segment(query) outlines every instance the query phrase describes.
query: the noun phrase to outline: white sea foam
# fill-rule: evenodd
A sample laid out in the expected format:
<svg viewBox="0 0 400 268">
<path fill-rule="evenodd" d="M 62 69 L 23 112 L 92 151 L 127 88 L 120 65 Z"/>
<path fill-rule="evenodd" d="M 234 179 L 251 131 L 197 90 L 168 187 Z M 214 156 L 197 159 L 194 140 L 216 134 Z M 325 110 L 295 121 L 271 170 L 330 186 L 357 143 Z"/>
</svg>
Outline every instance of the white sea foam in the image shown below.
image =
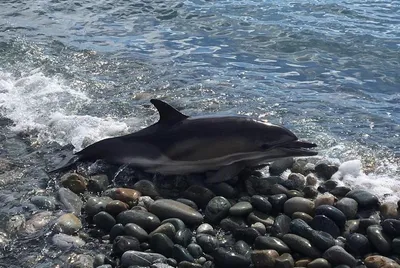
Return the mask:
<svg viewBox="0 0 400 268">
<path fill-rule="evenodd" d="M 14 124 L 11 129 L 17 132 L 37 132 L 37 136 L 38 142 L 55 141 L 62 145 L 71 143 L 79 151 L 84 145 L 108 137 L 127 132 L 128 128 L 127 124 L 111 118 L 101 118 L 94 116 L 77 114 L 78 110 L 82 105 L 90 103 L 91 99 L 83 92 L 65 85 L 61 79 L 46 77 L 42 72 L 34 71 L 19 78 L 13 77 L 11 74 L 0 71 L 0 111 L 1 115 L 12 120 Z"/>
</svg>

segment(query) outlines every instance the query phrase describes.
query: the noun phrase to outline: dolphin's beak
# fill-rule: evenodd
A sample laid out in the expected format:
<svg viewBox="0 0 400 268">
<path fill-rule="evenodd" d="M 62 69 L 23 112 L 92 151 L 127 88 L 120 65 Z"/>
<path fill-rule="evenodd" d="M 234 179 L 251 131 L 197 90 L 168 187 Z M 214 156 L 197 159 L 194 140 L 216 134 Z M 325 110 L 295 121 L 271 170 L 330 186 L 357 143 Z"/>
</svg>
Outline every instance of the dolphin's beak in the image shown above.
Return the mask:
<svg viewBox="0 0 400 268">
<path fill-rule="evenodd" d="M 291 141 L 280 145 L 276 147 L 284 151 L 293 156 L 313 156 L 318 154 L 318 152 L 316 152 L 309 149 L 312 148 L 317 147 L 317 145 L 313 143 L 303 141 L 295 140 L 296 141 Z"/>
</svg>

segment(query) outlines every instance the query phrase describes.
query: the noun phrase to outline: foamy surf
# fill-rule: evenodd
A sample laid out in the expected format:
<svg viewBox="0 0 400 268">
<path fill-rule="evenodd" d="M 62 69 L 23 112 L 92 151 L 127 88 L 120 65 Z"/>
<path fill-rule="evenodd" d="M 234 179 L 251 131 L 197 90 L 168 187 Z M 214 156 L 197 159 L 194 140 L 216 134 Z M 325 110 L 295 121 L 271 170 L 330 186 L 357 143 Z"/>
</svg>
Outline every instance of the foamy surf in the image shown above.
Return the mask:
<svg viewBox="0 0 400 268">
<path fill-rule="evenodd" d="M 18 132 L 36 133 L 37 138 L 36 142 L 41 143 L 54 141 L 62 145 L 71 144 L 78 150 L 97 140 L 125 133 L 128 131 L 128 126 L 125 122 L 121 122 L 112 118 L 101 118 L 89 115 L 78 115 L 79 107 L 92 101 L 84 92 L 67 86 L 65 82 L 58 78 L 51 77 L 47 77 L 42 73 L 37 71 L 24 75 L 20 78 L 17 78 L 8 73 L 0 71 L 0 112 L 2 116 L 13 120 L 13 125 L 9 128 L 13 131 Z"/>
</svg>

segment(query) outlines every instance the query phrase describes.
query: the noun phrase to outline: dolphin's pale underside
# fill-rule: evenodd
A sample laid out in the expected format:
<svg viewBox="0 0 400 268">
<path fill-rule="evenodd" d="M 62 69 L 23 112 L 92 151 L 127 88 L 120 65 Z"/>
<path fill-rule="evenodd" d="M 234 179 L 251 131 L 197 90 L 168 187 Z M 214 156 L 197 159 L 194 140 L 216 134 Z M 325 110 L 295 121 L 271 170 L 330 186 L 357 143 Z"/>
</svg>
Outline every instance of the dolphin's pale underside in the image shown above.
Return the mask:
<svg viewBox="0 0 400 268">
<path fill-rule="evenodd" d="M 209 178 L 207 182 L 217 182 L 230 179 L 246 167 L 258 166 L 280 158 L 291 157 L 312 156 L 318 153 L 308 149 L 316 147 L 315 144 L 299 140 L 292 132 L 283 127 L 255 120 L 245 116 L 238 116 L 190 117 L 183 114 L 168 104 L 160 100 L 152 99 L 151 102 L 158 110 L 160 118 L 158 122 L 137 132 L 122 136 L 102 140 L 93 144 L 78 152 L 59 167 L 52 171 L 59 171 L 69 167 L 79 161 L 93 161 L 101 159 L 111 164 L 128 165 L 138 168 L 150 173 L 159 173 L 165 175 L 180 175 L 210 171 L 217 171 L 213 177 Z"/>
</svg>

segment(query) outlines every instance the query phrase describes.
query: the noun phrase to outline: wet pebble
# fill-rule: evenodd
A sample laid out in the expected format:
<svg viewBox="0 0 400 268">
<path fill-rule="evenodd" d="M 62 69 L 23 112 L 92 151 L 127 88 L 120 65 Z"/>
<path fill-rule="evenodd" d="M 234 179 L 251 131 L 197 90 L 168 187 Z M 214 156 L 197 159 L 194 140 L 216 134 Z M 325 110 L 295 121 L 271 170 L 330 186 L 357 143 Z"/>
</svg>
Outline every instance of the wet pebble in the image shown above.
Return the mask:
<svg viewBox="0 0 400 268">
<path fill-rule="evenodd" d="M 186 226 L 184 222 L 180 219 L 176 218 L 168 218 L 170 219 L 166 219 L 161 222 L 161 224 L 168 223 L 170 223 L 174 225 L 176 231 L 186 228 Z"/>
<path fill-rule="evenodd" d="M 150 232 L 157 228 L 160 224 L 160 221 L 158 217 L 150 212 L 138 210 L 128 210 L 120 213 L 117 217 L 117 222 L 122 224 L 125 225 L 129 223 L 134 223 L 138 225 L 144 229 L 148 232 Z"/>
<path fill-rule="evenodd" d="M 149 266 L 157 261 L 165 261 L 166 257 L 162 255 L 157 253 L 153 253 L 137 251 L 127 251 L 122 255 L 121 259 L 121 263 L 122 267 L 127 268 L 130 266 Z"/>
<path fill-rule="evenodd" d="M 12 215 L 8 220 L 5 225 L 5 230 L 6 232 L 9 236 L 13 236 L 23 229 L 25 226 L 26 221 L 24 215 Z"/>
<path fill-rule="evenodd" d="M 44 211 L 43 212 L 39 212 L 33 215 L 30 219 L 25 222 L 24 228 L 21 229 L 21 232 L 27 234 L 33 234 L 39 231 L 49 224 L 50 221 L 53 220 L 54 217 L 51 211 Z"/>
<path fill-rule="evenodd" d="M 215 197 L 215 194 L 209 189 L 205 187 L 198 185 L 192 185 L 182 193 L 182 197 L 186 198 L 195 202 L 198 206 L 198 207 L 203 208 L 209 203 L 211 199 Z"/>
<path fill-rule="evenodd" d="M 382 254 L 386 254 L 390 253 L 391 249 L 391 240 L 387 235 L 382 232 L 382 228 L 380 226 L 376 225 L 372 225 L 367 228 L 367 236 L 372 245 L 376 248 L 378 252 Z"/>
<path fill-rule="evenodd" d="M 50 196 L 35 196 L 31 198 L 31 202 L 39 208 L 41 209 L 54 210 L 55 210 L 56 206 L 56 200 L 54 197 Z"/>
<path fill-rule="evenodd" d="M 315 203 L 315 207 L 318 207 L 322 205 L 333 205 L 335 201 L 335 196 L 329 193 L 325 193 L 318 196 L 317 197 L 314 202 Z"/>
<path fill-rule="evenodd" d="M 211 191 L 216 195 L 218 196 L 222 196 L 228 199 L 232 199 L 236 197 L 238 195 L 238 191 L 233 187 L 227 183 L 223 182 L 222 183 L 214 184 L 209 186 Z"/>
<path fill-rule="evenodd" d="M 149 237 L 148 233 L 143 228 L 138 225 L 134 223 L 127 223 L 123 228 L 125 234 L 136 238 L 141 242 L 146 241 Z"/>
<path fill-rule="evenodd" d="M 292 198 L 287 200 L 284 205 L 284 211 L 286 215 L 290 216 L 295 212 L 303 212 L 313 216 L 314 212 L 314 202 L 308 199 L 300 197 L 294 197 Z"/>
<path fill-rule="evenodd" d="M 53 244 L 59 248 L 64 250 L 73 248 L 77 248 L 81 247 L 85 245 L 85 242 L 80 238 L 76 236 L 72 236 L 65 234 L 59 233 L 61 234 L 55 234 L 52 238 L 52 240 Z"/>
<path fill-rule="evenodd" d="M 219 246 L 219 242 L 216 237 L 206 234 L 201 234 L 196 236 L 196 240 L 198 245 L 202 248 L 205 253 L 211 253 L 215 251 Z"/>
<path fill-rule="evenodd" d="M 111 229 L 109 233 L 109 240 L 112 241 L 118 236 L 120 236 L 126 234 L 124 228 L 124 226 L 122 224 L 118 223 L 119 224 L 115 224 Z M 129 235 L 128 233 L 127 235 Z"/>
<path fill-rule="evenodd" d="M 197 244 L 193 243 L 192 243 L 187 246 L 187 249 L 192 256 L 196 259 L 200 258 L 203 254 L 203 250 L 201 246 Z"/>
<path fill-rule="evenodd" d="M 255 268 L 273 268 L 275 265 L 276 260 L 279 256 L 278 252 L 274 250 L 254 250 L 251 254 L 251 259 L 253 264 Z"/>
<path fill-rule="evenodd" d="M 133 189 L 137 190 L 139 192 L 143 195 L 146 196 L 150 196 L 151 198 L 155 198 L 159 196 L 160 196 L 154 183 L 148 180 L 139 180 L 133 185 Z"/>
<path fill-rule="evenodd" d="M 278 213 L 282 211 L 283 211 L 284 205 L 287 200 L 288 199 L 286 194 L 275 194 L 277 195 L 272 195 L 268 197 L 268 201 L 269 201 L 272 207 L 272 212 L 277 214 Z"/>
<path fill-rule="evenodd" d="M 68 212 L 74 213 L 76 215 L 80 215 L 83 205 L 83 201 L 75 193 L 68 189 L 63 187 L 62 187 L 57 191 L 57 196 L 59 200 L 63 206 L 65 211 Z"/>
<path fill-rule="evenodd" d="M 312 220 L 313 219 L 309 214 L 302 212 L 296 212 L 292 214 L 292 219 L 301 219 L 307 223 L 309 224 Z"/>
<path fill-rule="evenodd" d="M 286 253 L 290 253 L 291 251 L 289 247 L 280 239 L 272 236 L 260 236 L 255 239 L 254 245 L 256 249 L 273 249 L 277 251 L 277 252 L 281 254 Z"/>
<path fill-rule="evenodd" d="M 221 247 L 220 246 L 213 254 L 214 260 L 216 265 L 223 268 L 227 267 L 234 268 L 246 268 L 250 266 L 251 262 L 249 258 L 234 252 Z"/>
<path fill-rule="evenodd" d="M 79 218 L 75 216 L 75 215 L 71 213 L 68 213 L 61 216 L 57 219 L 52 231 L 68 234 L 70 235 L 75 233 L 82 228 L 82 224 Z"/>
<path fill-rule="evenodd" d="M 198 209 L 198 207 L 194 201 L 184 198 L 180 198 L 176 199 L 176 201 L 184 204 L 188 206 L 197 211 Z"/>
<path fill-rule="evenodd" d="M 316 248 L 306 239 L 300 236 L 293 234 L 287 234 L 282 237 L 282 239 L 289 247 L 289 248 L 295 252 L 298 252 L 302 254 L 311 258 L 317 258 L 321 256 L 321 255 L 320 251 Z"/>
<path fill-rule="evenodd" d="M 315 210 L 315 215 L 324 215 L 326 216 L 335 222 L 335 223 L 339 228 L 343 228 L 345 224 L 346 220 L 346 217 L 344 213 L 338 209 L 332 206 L 328 205 L 320 205 L 322 206 L 318 206 Z"/>
<path fill-rule="evenodd" d="M 205 211 L 205 219 L 210 222 L 213 223 L 218 223 L 229 214 L 229 210 L 231 206 L 230 202 L 224 197 L 220 196 L 217 196 L 210 200 L 210 201 L 207 205 Z"/>
<path fill-rule="evenodd" d="M 228 216 L 221 221 L 219 225 L 222 229 L 226 231 L 233 232 L 238 228 L 247 226 L 246 222 L 245 221 L 242 217 L 238 217 Z M 254 223 L 254 222 L 255 221 L 251 222 Z M 256 220 L 255 222 L 257 222 Z"/>
<path fill-rule="evenodd" d="M 172 257 L 179 262 L 183 261 L 194 262 L 194 259 L 190 254 L 186 248 L 178 244 L 176 244 L 173 246 L 172 253 Z"/>
<path fill-rule="evenodd" d="M 394 219 L 387 219 L 383 221 L 381 225 L 382 225 L 383 231 L 387 234 L 393 237 L 395 237 L 400 236 L 400 220 Z"/>
<path fill-rule="evenodd" d="M 150 245 L 153 251 L 157 253 L 159 253 L 167 257 L 171 257 L 172 255 L 172 250 L 174 246 L 174 244 L 172 240 L 166 235 L 162 233 L 157 233 L 150 237 Z"/>
<path fill-rule="evenodd" d="M 338 171 L 338 167 L 333 165 L 329 165 L 325 163 L 320 163 L 315 166 L 315 171 L 317 172 L 318 176 L 322 177 L 324 179 L 329 180 L 332 176 L 334 174 Z"/>
<path fill-rule="evenodd" d="M 369 208 L 373 208 L 378 206 L 379 202 L 378 197 L 364 190 L 357 189 L 351 191 L 346 194 L 346 197 L 351 198 L 352 198 L 357 201 L 359 207 L 364 209 Z"/>
<path fill-rule="evenodd" d="M 355 258 L 341 247 L 339 246 L 333 246 L 324 252 L 323 257 L 325 259 L 330 263 L 334 265 L 340 265 L 342 264 L 347 265 L 351 267 L 355 266 L 357 262 Z"/>
<path fill-rule="evenodd" d="M 306 180 L 304 176 L 304 175 L 297 173 L 291 173 L 286 181 L 284 181 L 283 185 L 287 188 L 291 190 L 299 190 L 299 191 L 303 190 L 306 184 Z"/>
<path fill-rule="evenodd" d="M 364 261 L 367 267 L 368 268 L 400 268 L 400 265 L 393 260 L 387 257 L 379 255 L 373 255 L 366 257 Z"/>
<path fill-rule="evenodd" d="M 106 204 L 105 211 L 112 215 L 116 216 L 117 215 L 123 211 L 125 211 L 129 209 L 129 205 L 121 201 L 117 200 L 112 200 Z"/>
<path fill-rule="evenodd" d="M 278 215 L 275 219 L 271 229 L 270 232 L 273 236 L 283 235 L 289 232 L 290 228 L 291 218 L 286 215 L 282 214 L 280 215 Z"/>
<path fill-rule="evenodd" d="M 307 268 L 331 268 L 331 266 L 330 264 L 326 259 L 322 258 L 318 258 L 310 262 L 307 266 Z"/>
<path fill-rule="evenodd" d="M 232 206 L 229 210 L 230 215 L 235 216 L 246 216 L 253 211 L 253 208 L 250 202 L 242 201 L 243 202 L 239 202 Z"/>
<path fill-rule="evenodd" d="M 394 238 L 392 241 L 392 249 L 395 254 L 400 254 L 400 237 L 398 238 Z"/>
<path fill-rule="evenodd" d="M 69 264 L 68 267 L 73 268 L 92 268 L 94 263 L 94 259 L 92 256 L 85 254 L 77 254 L 79 255 L 72 254 L 72 255 L 68 260 Z"/>
<path fill-rule="evenodd" d="M 69 189 L 73 192 L 77 194 L 79 194 L 85 192 L 87 187 L 87 179 L 82 176 L 76 173 L 67 173 L 60 178 L 60 184 L 64 187 Z"/>
<path fill-rule="evenodd" d="M 187 261 L 183 261 L 179 263 L 178 268 L 202 268 L 202 265 L 200 264 Z"/>
<path fill-rule="evenodd" d="M 149 234 L 150 237 L 155 234 L 157 233 L 161 233 L 166 234 L 169 238 L 173 239 L 175 237 L 176 231 L 176 230 L 173 224 L 171 223 L 164 223 L 162 224 Z"/>
<path fill-rule="evenodd" d="M 117 255 L 117 256 L 121 256 L 124 252 L 131 250 L 140 250 L 140 245 L 139 241 L 135 237 L 127 236 L 118 236 L 114 239 L 113 246 L 113 253 Z"/>
<path fill-rule="evenodd" d="M 340 234 L 340 230 L 333 220 L 324 215 L 318 215 L 314 217 L 310 224 L 311 227 L 315 230 L 323 231 L 328 233 L 334 237 L 335 238 L 339 236 Z"/>
<path fill-rule="evenodd" d="M 252 249 L 249 244 L 242 240 L 238 240 L 234 245 L 234 247 L 233 247 L 235 252 L 246 257 L 250 257 Z"/>
<path fill-rule="evenodd" d="M 101 229 L 107 232 L 109 232 L 111 229 L 116 223 L 116 221 L 114 217 L 108 213 L 104 211 L 102 211 L 98 213 L 93 217 L 93 222 Z"/>
<path fill-rule="evenodd" d="M 251 205 L 257 210 L 264 213 L 270 213 L 271 209 L 272 211 L 272 206 L 267 197 L 262 196 L 258 195 L 253 195 L 251 198 Z"/>
<path fill-rule="evenodd" d="M 142 194 L 138 191 L 133 189 L 127 188 L 110 188 L 104 192 L 104 196 L 108 196 L 115 200 L 118 200 L 123 202 L 129 205 L 129 206 L 133 206 L 136 205 L 141 195 Z"/>
<path fill-rule="evenodd" d="M 351 191 L 351 189 L 349 187 L 345 186 L 338 186 L 336 187 L 330 191 L 331 194 L 337 197 L 344 197 L 347 193 Z"/>
<path fill-rule="evenodd" d="M 99 174 L 99 175 L 90 176 L 87 182 L 87 190 L 90 192 L 95 193 L 99 193 L 104 192 L 107 188 L 109 184 L 109 180 L 107 175 L 103 174 Z"/>
<path fill-rule="evenodd" d="M 254 240 L 261 234 L 255 229 L 250 227 L 240 227 L 236 229 L 234 233 L 234 236 L 236 240 L 242 240 L 250 244 L 253 244 Z"/>
<path fill-rule="evenodd" d="M 93 216 L 102 211 L 105 211 L 106 209 L 107 204 L 113 200 L 109 197 L 90 197 L 85 204 L 85 208 L 84 206 L 85 211 L 89 216 Z"/>
<path fill-rule="evenodd" d="M 178 218 L 187 224 L 192 225 L 200 224 L 203 220 L 203 216 L 200 213 L 189 206 L 180 202 L 170 199 L 159 199 L 153 203 L 150 207 L 149 211 L 157 216 L 161 219 L 174 218 Z"/>
<path fill-rule="evenodd" d="M 199 225 L 197 229 L 196 228 L 196 233 L 199 234 L 203 233 L 208 234 L 212 234 L 214 233 L 214 229 L 211 224 L 206 223 L 202 223 L 204 224 Z"/>
<path fill-rule="evenodd" d="M 247 216 L 247 221 L 251 224 L 259 222 L 263 223 L 266 226 L 272 226 L 274 222 L 274 218 L 273 217 L 269 215 L 258 211 L 253 211 L 255 212 L 250 213 L 248 217 Z"/>
<path fill-rule="evenodd" d="M 269 171 L 271 175 L 279 175 L 285 171 L 285 170 L 289 169 L 293 166 L 294 162 L 294 159 L 290 157 L 288 158 L 283 158 L 272 162 L 270 166 L 269 167 Z"/>
<path fill-rule="evenodd" d="M 343 212 L 347 219 L 354 219 L 357 213 L 358 209 L 358 205 L 357 201 L 352 198 L 345 197 L 341 199 L 334 205 L 339 209 L 339 210 Z"/>
<path fill-rule="evenodd" d="M 175 235 L 174 239 L 175 243 L 176 243 L 185 247 L 191 242 L 193 235 L 192 231 L 190 229 L 186 228 L 180 230 L 178 230 Z"/>
<path fill-rule="evenodd" d="M 313 186 L 307 186 L 303 189 L 304 197 L 306 198 L 310 198 L 312 199 L 318 196 L 318 192 L 316 188 Z"/>
<path fill-rule="evenodd" d="M 351 234 L 347 237 L 345 245 L 345 249 L 350 253 L 356 256 L 363 256 L 368 253 L 371 252 L 371 246 L 369 241 L 367 237 L 362 234 L 358 233 L 354 233 L 352 234 Z"/>
<path fill-rule="evenodd" d="M 259 232 L 260 235 L 265 235 L 266 233 L 266 228 L 264 224 L 260 222 L 256 222 L 256 223 L 251 224 L 251 227 L 255 229 Z"/>
</svg>

